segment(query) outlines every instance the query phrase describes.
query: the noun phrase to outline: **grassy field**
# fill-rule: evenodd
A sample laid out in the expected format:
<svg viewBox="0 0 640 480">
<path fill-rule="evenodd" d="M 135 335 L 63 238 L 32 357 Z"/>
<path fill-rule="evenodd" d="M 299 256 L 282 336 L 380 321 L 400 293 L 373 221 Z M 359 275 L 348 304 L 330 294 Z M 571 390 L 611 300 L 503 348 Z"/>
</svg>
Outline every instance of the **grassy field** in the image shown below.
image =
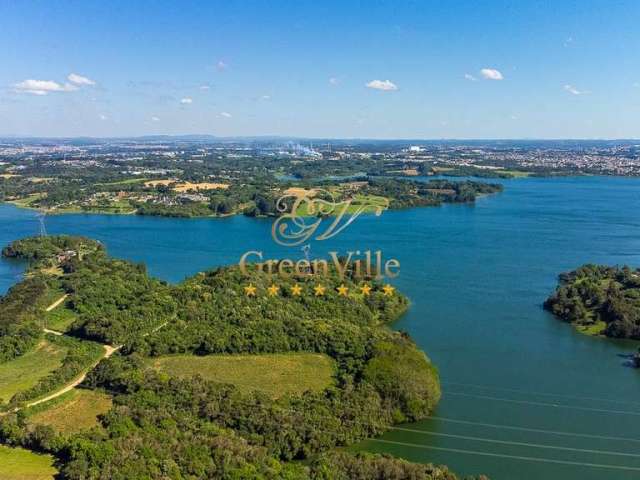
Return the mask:
<svg viewBox="0 0 640 480">
<path fill-rule="evenodd" d="M 62 332 L 66 332 L 72 323 L 76 320 L 77 316 L 72 310 L 65 308 L 64 303 L 51 311 L 45 313 L 45 324 L 47 328 Z"/>
<path fill-rule="evenodd" d="M 32 387 L 41 379 L 60 366 L 66 354 L 66 349 L 46 341 L 42 341 L 37 348 L 16 359 L 0 364 L 0 402 L 8 402 L 12 396 L 19 392 Z"/>
<path fill-rule="evenodd" d="M 501 173 L 506 173 L 511 175 L 516 178 L 522 178 L 527 177 L 532 175 L 532 172 L 523 171 L 515 170 L 505 170 L 501 169 L 499 170 L 495 170 Z"/>
<path fill-rule="evenodd" d="M 600 336 L 602 331 L 606 328 L 607 324 L 602 321 L 598 321 L 591 325 L 575 325 L 578 331 L 584 334 L 592 336 Z"/>
<path fill-rule="evenodd" d="M 20 199 L 14 200 L 8 203 L 12 203 L 20 207 L 28 208 L 32 207 L 32 204 L 43 197 L 43 194 L 41 194 L 35 193 L 37 194 L 32 194 Z"/>
<path fill-rule="evenodd" d="M 53 466 L 53 457 L 46 455 L 40 455 L 21 448 L 11 448 L 0 445 L 0 480 L 52 480 L 57 471 Z"/>
<path fill-rule="evenodd" d="M 27 411 L 29 424 L 49 425 L 58 432 L 64 434 L 70 434 L 89 429 L 97 424 L 97 416 L 107 412 L 112 407 L 112 401 L 110 396 L 104 393 L 76 388 L 58 398 L 34 407 Z"/>
<path fill-rule="evenodd" d="M 63 296 L 66 292 L 60 288 L 50 288 L 43 296 L 41 300 L 39 300 L 39 304 L 44 308 L 48 307 Z"/>
<path fill-rule="evenodd" d="M 302 393 L 307 390 L 320 391 L 331 385 L 334 368 L 333 361 L 325 355 L 310 353 L 292 353 L 289 354 L 239 355 L 218 355 L 200 356 L 184 355 L 166 356 L 151 360 L 151 367 L 173 376 L 193 376 L 198 374 L 207 379 L 223 383 L 232 383 L 245 393 L 259 389 L 275 399 L 287 393 Z"/>
</svg>

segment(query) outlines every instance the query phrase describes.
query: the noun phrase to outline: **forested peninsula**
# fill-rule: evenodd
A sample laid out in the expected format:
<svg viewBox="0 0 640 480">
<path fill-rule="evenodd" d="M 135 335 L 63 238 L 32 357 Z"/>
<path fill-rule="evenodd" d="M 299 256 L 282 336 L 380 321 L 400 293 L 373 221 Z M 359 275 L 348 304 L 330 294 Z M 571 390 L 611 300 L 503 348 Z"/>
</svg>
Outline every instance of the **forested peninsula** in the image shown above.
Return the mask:
<svg viewBox="0 0 640 480">
<path fill-rule="evenodd" d="M 354 276 L 298 279 L 304 293 L 296 296 L 292 279 L 279 281 L 279 291 L 268 293 L 272 281 L 256 270 L 248 280 L 234 267 L 219 268 L 198 274 L 175 286 L 148 276 L 145 266 L 110 257 L 100 243 L 83 237 L 51 236 L 20 240 L 5 248 L 2 254 L 31 261 L 26 277 L 0 300 L 0 367 L 10 380 L 0 384 L 0 443 L 51 455 L 61 478 L 106 480 L 165 479 L 394 479 L 453 480 L 458 478 L 445 467 L 412 463 L 386 456 L 349 452 L 336 449 L 389 430 L 395 423 L 418 420 L 430 414 L 441 396 L 437 370 L 408 336 L 387 327 L 408 307 L 407 298 L 397 292 L 390 296 L 372 279 L 370 294 L 362 295 Z M 79 386 L 59 396 L 55 393 L 81 374 Z M 322 282 L 327 294 L 311 294 L 311 287 Z M 38 360 L 28 371 L 30 385 L 25 385 L 25 363 Z M 247 281 L 257 289 L 257 295 L 245 295 Z M 347 295 L 337 294 L 337 286 L 349 288 Z M 275 373 L 281 383 L 263 379 Z M 53 365 L 53 369 L 42 371 L 43 365 Z"/>
<path fill-rule="evenodd" d="M 621 267 L 587 264 L 573 271 L 560 274 L 557 290 L 544 302 L 544 307 L 561 319 L 574 325 L 585 333 L 616 338 L 640 339 L 640 270 L 625 266 Z"/>
</svg>

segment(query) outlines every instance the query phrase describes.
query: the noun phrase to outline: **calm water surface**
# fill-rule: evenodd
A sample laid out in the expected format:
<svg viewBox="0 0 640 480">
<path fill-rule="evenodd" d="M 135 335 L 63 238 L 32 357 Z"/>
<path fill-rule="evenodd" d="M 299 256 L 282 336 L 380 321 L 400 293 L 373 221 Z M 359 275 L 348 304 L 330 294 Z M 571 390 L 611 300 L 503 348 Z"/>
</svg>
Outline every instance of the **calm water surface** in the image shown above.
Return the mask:
<svg viewBox="0 0 640 480">
<path fill-rule="evenodd" d="M 402 266 L 396 285 L 412 299 L 411 309 L 394 327 L 408 331 L 439 367 L 444 388 L 443 398 L 433 419 L 406 426 L 358 446 L 371 451 L 387 452 L 415 461 L 445 463 L 461 474 L 485 473 L 497 480 L 561 479 L 640 479 L 640 372 L 625 366 L 626 356 L 638 347 L 634 343 L 585 337 L 541 310 L 541 303 L 554 288 L 557 274 L 588 262 L 640 265 L 640 179 L 594 178 L 504 180 L 505 192 L 480 199 L 475 206 L 449 206 L 386 212 L 380 217 L 361 217 L 338 238 L 313 244 L 312 256 L 331 250 L 382 249 L 385 258 L 398 257 Z M 92 215 L 66 215 L 47 218 L 48 233 L 83 234 L 103 241 L 113 255 L 147 263 L 151 274 L 174 282 L 216 265 L 235 263 L 246 250 L 262 250 L 266 256 L 301 256 L 299 250 L 277 248 L 270 238 L 271 221 L 236 217 L 225 219 L 171 219 Z M 38 223 L 33 212 L 0 205 L 0 243 L 38 232 Z M 1 261 L 0 266 L 0 293 L 19 280 L 23 267 L 20 263 Z"/>
</svg>

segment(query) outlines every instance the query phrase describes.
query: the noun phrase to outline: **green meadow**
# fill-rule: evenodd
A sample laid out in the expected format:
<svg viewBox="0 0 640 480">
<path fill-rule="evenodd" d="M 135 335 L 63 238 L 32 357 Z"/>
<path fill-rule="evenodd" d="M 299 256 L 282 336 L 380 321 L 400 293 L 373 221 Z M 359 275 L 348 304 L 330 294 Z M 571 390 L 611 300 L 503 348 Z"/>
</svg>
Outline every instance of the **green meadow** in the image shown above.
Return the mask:
<svg viewBox="0 0 640 480">
<path fill-rule="evenodd" d="M 17 393 L 28 389 L 36 385 L 39 380 L 43 378 L 56 369 L 61 365 L 66 353 L 66 349 L 62 347 L 43 340 L 35 349 L 13 360 L 6 362 L 0 364 L 0 402 L 7 402 Z"/>
<path fill-rule="evenodd" d="M 171 376 L 186 377 L 199 375 L 206 379 L 235 385 L 241 392 L 259 390 L 274 398 L 287 394 L 299 394 L 309 390 L 314 391 L 321 391 L 333 383 L 334 363 L 328 356 L 314 353 L 289 353 L 287 354 L 238 355 L 212 355 L 204 356 L 180 355 L 160 357 L 151 361 L 152 367 Z"/>
<path fill-rule="evenodd" d="M 74 321 L 76 320 L 77 316 L 73 311 L 62 305 L 45 314 L 45 326 L 50 329 L 62 332 L 66 332 Z"/>
<path fill-rule="evenodd" d="M 49 455 L 40 455 L 21 448 L 11 448 L 0 445 L 0 480 L 53 480 L 54 476 L 57 472 L 53 465 L 53 458 Z"/>
<path fill-rule="evenodd" d="M 104 393 L 95 391 L 76 388 L 55 399 L 27 410 L 29 424 L 50 426 L 57 432 L 63 434 L 71 434 L 90 429 L 98 424 L 98 416 L 103 414 L 110 410 L 112 403 L 111 397 Z"/>
</svg>

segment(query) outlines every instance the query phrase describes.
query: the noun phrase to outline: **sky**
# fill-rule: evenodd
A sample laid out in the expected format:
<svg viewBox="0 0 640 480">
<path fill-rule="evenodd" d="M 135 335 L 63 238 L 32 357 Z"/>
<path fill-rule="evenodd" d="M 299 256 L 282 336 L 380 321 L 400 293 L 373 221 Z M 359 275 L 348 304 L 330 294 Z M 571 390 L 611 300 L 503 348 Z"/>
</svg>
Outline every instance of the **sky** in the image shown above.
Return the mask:
<svg viewBox="0 0 640 480">
<path fill-rule="evenodd" d="M 220 136 L 275 135 L 320 138 L 502 139 L 511 138 L 640 138 L 640 1 L 618 1 L 500 1 L 279 1 L 56 1 L 0 0 L 0 135 L 57 136 L 130 136 L 154 134 L 208 134 Z"/>
</svg>

